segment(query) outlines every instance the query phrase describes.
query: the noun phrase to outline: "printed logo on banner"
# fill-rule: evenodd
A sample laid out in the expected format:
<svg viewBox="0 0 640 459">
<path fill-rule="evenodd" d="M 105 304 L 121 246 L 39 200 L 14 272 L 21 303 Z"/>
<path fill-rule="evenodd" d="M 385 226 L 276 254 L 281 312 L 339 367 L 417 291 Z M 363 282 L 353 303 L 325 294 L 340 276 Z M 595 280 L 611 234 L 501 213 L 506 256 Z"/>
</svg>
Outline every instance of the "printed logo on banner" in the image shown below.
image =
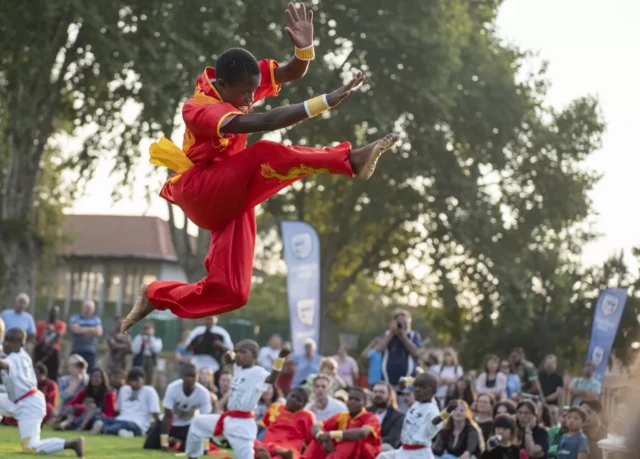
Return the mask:
<svg viewBox="0 0 640 459">
<path fill-rule="evenodd" d="M 616 312 L 619 306 L 619 300 L 616 296 L 610 295 L 605 295 L 602 302 L 602 313 L 606 316 L 613 314 Z"/>
<path fill-rule="evenodd" d="M 313 299 L 304 299 L 298 301 L 296 306 L 297 310 L 297 315 L 298 319 L 303 325 L 310 326 L 314 324 L 315 302 Z"/>
<path fill-rule="evenodd" d="M 310 233 L 300 233 L 295 235 L 291 239 L 291 245 L 293 254 L 299 259 L 306 259 L 311 254 L 312 250 L 312 241 Z"/>
<path fill-rule="evenodd" d="M 591 361 L 596 367 L 600 365 L 603 361 L 604 357 L 604 350 L 603 348 L 599 346 L 595 346 L 592 352 Z"/>
</svg>

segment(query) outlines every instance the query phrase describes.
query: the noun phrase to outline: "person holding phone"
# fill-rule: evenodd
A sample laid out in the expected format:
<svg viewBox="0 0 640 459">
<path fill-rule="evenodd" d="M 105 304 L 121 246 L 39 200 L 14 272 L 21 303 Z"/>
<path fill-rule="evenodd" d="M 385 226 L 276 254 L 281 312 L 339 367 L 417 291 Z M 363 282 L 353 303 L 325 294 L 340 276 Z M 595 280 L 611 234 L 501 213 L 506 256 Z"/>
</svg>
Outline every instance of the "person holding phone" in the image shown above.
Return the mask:
<svg viewBox="0 0 640 459">
<path fill-rule="evenodd" d="M 529 456 L 514 443 L 518 441 L 515 434 L 516 432 L 516 425 L 512 416 L 504 414 L 496 417 L 494 424 L 493 435 L 487 441 L 486 450 L 481 454 L 481 459 L 519 459 Z"/>
</svg>

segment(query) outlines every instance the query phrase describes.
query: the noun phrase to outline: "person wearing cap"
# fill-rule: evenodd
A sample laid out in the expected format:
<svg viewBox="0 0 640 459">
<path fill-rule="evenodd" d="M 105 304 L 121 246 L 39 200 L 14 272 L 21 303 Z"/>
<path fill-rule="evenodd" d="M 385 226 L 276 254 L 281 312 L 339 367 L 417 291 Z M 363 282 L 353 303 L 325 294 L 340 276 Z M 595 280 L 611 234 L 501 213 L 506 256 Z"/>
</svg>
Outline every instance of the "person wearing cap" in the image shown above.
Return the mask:
<svg viewBox="0 0 640 459">
<path fill-rule="evenodd" d="M 320 366 L 321 356 L 316 352 L 317 346 L 315 341 L 311 338 L 307 338 L 304 342 L 304 353 L 302 354 L 294 355 L 292 359 L 295 366 L 292 386 L 295 387 L 301 384 L 312 375 L 320 373 Z"/>
<path fill-rule="evenodd" d="M 27 339 L 31 341 L 35 338 L 36 330 L 35 322 L 32 315 L 27 310 L 30 303 L 30 299 L 28 295 L 24 293 L 17 295 L 14 309 L 8 309 L 2 312 L 0 316 L 7 330 L 14 328 L 19 328 L 25 331 L 27 335 Z"/>
</svg>

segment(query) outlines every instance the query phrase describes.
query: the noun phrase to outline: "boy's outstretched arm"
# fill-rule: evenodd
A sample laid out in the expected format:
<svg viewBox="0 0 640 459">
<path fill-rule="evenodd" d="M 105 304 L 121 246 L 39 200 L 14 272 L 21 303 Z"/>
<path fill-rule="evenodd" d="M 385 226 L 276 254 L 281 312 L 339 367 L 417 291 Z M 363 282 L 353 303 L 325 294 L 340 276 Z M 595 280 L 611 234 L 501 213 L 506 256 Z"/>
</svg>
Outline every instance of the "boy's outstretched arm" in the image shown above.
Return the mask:
<svg viewBox="0 0 640 459">
<path fill-rule="evenodd" d="M 326 95 L 326 101 L 329 107 L 315 107 L 317 104 L 324 105 L 325 102 L 319 101 L 315 98 L 303 103 L 279 107 L 264 113 L 236 115 L 227 123 L 219 128 L 221 133 L 240 134 L 245 134 L 257 132 L 266 132 L 273 131 L 294 125 L 325 110 L 336 106 L 349 95 L 351 91 L 358 86 L 365 80 L 365 76 L 359 72 L 350 82 L 338 89 Z"/>
<path fill-rule="evenodd" d="M 313 13 L 310 9 L 307 13 L 304 3 L 300 3 L 300 7 L 296 8 L 293 3 L 289 3 L 288 7 L 285 13 L 287 17 L 289 26 L 284 28 L 296 48 L 296 52 L 289 62 L 279 67 L 274 70 L 274 78 L 277 85 L 301 79 L 306 74 L 310 60 L 314 58 L 313 45 Z"/>
</svg>

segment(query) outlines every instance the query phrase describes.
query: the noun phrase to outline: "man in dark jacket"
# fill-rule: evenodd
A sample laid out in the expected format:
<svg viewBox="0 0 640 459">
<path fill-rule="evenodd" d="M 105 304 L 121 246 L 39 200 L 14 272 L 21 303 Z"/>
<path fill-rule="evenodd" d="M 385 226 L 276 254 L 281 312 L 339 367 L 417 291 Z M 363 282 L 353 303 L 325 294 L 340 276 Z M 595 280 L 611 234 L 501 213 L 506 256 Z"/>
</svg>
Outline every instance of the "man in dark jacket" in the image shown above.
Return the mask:
<svg viewBox="0 0 640 459">
<path fill-rule="evenodd" d="M 404 420 L 404 414 L 397 410 L 397 402 L 395 399 L 395 395 L 390 384 L 386 382 L 382 381 L 375 384 L 372 389 L 373 395 L 373 405 L 367 410 L 376 414 L 379 420 L 381 426 L 382 434 L 383 451 L 400 448 L 400 437 Z"/>
</svg>

